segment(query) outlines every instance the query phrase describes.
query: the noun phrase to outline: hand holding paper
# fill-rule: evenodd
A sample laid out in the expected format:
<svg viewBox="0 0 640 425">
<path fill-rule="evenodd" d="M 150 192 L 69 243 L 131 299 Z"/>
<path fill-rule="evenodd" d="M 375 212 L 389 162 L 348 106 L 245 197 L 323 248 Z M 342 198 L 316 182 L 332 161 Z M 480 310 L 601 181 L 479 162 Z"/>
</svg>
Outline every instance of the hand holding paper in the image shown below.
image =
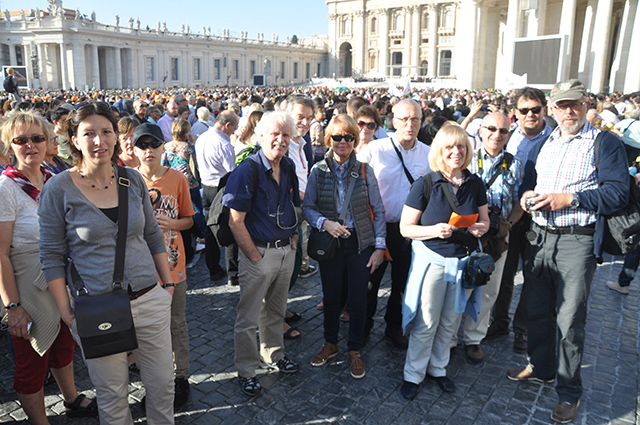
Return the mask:
<svg viewBox="0 0 640 425">
<path fill-rule="evenodd" d="M 460 215 L 452 211 L 448 224 L 454 226 L 458 228 L 466 228 L 476 223 L 480 214 Z"/>
</svg>

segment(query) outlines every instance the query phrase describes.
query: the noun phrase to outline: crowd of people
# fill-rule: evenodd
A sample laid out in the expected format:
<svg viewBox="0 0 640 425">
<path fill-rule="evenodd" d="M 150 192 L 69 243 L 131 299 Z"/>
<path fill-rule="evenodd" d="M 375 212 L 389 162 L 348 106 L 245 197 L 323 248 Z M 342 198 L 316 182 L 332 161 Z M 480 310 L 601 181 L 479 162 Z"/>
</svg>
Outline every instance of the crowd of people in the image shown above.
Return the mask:
<svg viewBox="0 0 640 425">
<path fill-rule="evenodd" d="M 555 383 L 559 401 L 550 418 L 561 424 L 574 420 L 582 392 L 580 373 L 589 288 L 598 262 L 602 257 L 603 216 L 621 209 L 627 203 L 629 173 L 637 177 L 640 148 L 640 94 L 589 94 L 579 80 L 558 82 L 548 94 L 529 86 L 515 91 L 417 90 L 396 98 L 379 89 L 356 89 L 336 93 L 321 87 L 291 88 L 224 87 L 183 90 L 22 91 L 3 99 L 0 162 L 0 294 L 15 365 L 14 390 L 32 424 L 47 424 L 42 389 L 49 370 L 59 385 L 68 416 L 99 416 L 102 424 L 132 424 L 126 393 L 130 368 L 138 369 L 148 397 L 143 401 L 149 424 L 172 424 L 174 412 L 185 407 L 189 399 L 189 337 L 186 317 L 188 273 L 203 253 L 211 282 L 240 286 L 234 329 L 234 360 L 242 393 L 254 397 L 263 391 L 255 371 L 264 367 L 286 374 L 299 372 L 300 360 L 286 356 L 284 340 L 304 337 L 294 326 L 301 314 L 287 309 L 288 292 L 298 279 L 319 273 L 323 292 L 324 343 L 308 362 L 318 368 L 339 355 L 339 322 L 349 321 L 346 351 L 350 375 L 357 380 L 367 375 L 365 347 L 370 337 L 378 304 L 378 292 L 387 267 L 391 265 L 391 290 L 386 307 L 384 336 L 399 350 L 407 350 L 401 395 L 413 400 L 425 379 L 433 379 L 445 393 L 457 390 L 446 369 L 460 330 L 466 357 L 475 364 L 483 361 L 482 341 L 508 335 L 515 274 L 522 268 L 525 283 L 512 324 L 515 353 L 528 353 L 528 364 L 506 370 L 509 380 Z M 84 360 L 97 393 L 93 401 L 75 391 L 72 359 L 76 343 L 83 349 L 74 308 L 79 291 L 65 278 L 72 267 L 82 279 L 90 296 L 108 293 L 114 280 L 116 235 L 124 219 L 127 231 L 123 286 L 127 288 L 138 344 L 135 350 Z M 471 254 L 481 251 L 490 255 L 496 266 L 485 286 L 465 288 L 461 280 Z M 607 283 L 612 290 L 627 295 L 640 259 L 640 249 L 627 255 L 619 281 Z M 596 168 L 593 145 L 599 133 L 606 133 Z M 219 231 L 227 227 L 233 241 L 223 240 Z"/>
</svg>

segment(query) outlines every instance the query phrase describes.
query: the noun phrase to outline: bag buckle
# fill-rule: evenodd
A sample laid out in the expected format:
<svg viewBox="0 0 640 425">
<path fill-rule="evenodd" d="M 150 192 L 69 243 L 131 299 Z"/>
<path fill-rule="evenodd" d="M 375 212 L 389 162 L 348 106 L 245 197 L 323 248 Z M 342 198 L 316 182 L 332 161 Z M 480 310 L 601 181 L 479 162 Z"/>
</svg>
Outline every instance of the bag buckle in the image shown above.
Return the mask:
<svg viewBox="0 0 640 425">
<path fill-rule="evenodd" d="M 80 287 L 76 292 L 76 294 L 78 297 L 84 295 L 88 295 L 88 291 L 87 291 L 86 287 Z"/>
<path fill-rule="evenodd" d="M 123 289 L 123 283 L 121 282 L 113 282 L 112 285 L 112 289 L 114 290 L 119 289 Z"/>
<path fill-rule="evenodd" d="M 130 180 L 126 178 L 122 177 L 119 177 L 118 182 L 119 185 L 126 187 L 130 187 Z"/>
</svg>

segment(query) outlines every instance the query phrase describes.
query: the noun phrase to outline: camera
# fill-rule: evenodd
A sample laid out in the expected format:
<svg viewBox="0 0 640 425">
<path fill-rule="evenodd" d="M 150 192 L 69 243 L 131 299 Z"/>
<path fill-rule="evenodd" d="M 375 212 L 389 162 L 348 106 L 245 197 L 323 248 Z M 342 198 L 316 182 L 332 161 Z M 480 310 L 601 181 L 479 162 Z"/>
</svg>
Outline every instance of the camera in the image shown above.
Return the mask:
<svg viewBox="0 0 640 425">
<path fill-rule="evenodd" d="M 489 215 L 490 223 L 489 228 L 486 235 L 493 236 L 498 234 L 500 222 L 501 209 L 498 206 L 494 205 L 489 208 Z"/>
<path fill-rule="evenodd" d="M 526 200 L 525 198 L 525 204 L 526 210 L 527 212 L 531 212 L 532 208 L 537 204 L 531 198 L 527 198 Z"/>
</svg>

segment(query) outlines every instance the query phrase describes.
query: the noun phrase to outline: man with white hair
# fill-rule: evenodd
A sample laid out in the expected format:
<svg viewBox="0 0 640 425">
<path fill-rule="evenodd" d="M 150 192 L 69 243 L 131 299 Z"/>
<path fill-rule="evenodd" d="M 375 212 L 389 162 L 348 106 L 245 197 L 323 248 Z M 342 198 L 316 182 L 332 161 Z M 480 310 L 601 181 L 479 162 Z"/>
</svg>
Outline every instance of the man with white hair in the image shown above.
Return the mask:
<svg viewBox="0 0 640 425">
<path fill-rule="evenodd" d="M 148 105 L 146 101 L 139 98 L 133 101 L 134 114 L 130 117 L 139 124 L 137 125 L 147 122 L 147 117 L 146 117 Z"/>
<path fill-rule="evenodd" d="M 209 109 L 203 106 L 198 108 L 196 112 L 198 120 L 192 127 L 190 132 L 196 139 L 203 133 L 207 131 L 211 126 Z"/>
<path fill-rule="evenodd" d="M 301 206 L 294 163 L 286 156 L 291 138 L 297 136 L 297 129 L 291 117 L 282 111 L 264 114 L 255 131 L 260 137 L 262 149 L 247 158 L 229 177 L 222 203 L 230 209 L 229 225 L 239 248 L 239 274 L 240 296 L 234 330 L 235 363 L 242 392 L 252 397 L 260 394 L 261 386 L 256 377 L 256 371 L 260 366 L 261 361 L 282 373 L 296 373 L 299 369 L 299 364 L 284 355 L 283 330 L 289 284 L 293 270 L 298 239 L 297 229 L 298 223 L 296 207 Z M 256 343 L 256 330 L 259 330 L 260 344 Z"/>
</svg>

